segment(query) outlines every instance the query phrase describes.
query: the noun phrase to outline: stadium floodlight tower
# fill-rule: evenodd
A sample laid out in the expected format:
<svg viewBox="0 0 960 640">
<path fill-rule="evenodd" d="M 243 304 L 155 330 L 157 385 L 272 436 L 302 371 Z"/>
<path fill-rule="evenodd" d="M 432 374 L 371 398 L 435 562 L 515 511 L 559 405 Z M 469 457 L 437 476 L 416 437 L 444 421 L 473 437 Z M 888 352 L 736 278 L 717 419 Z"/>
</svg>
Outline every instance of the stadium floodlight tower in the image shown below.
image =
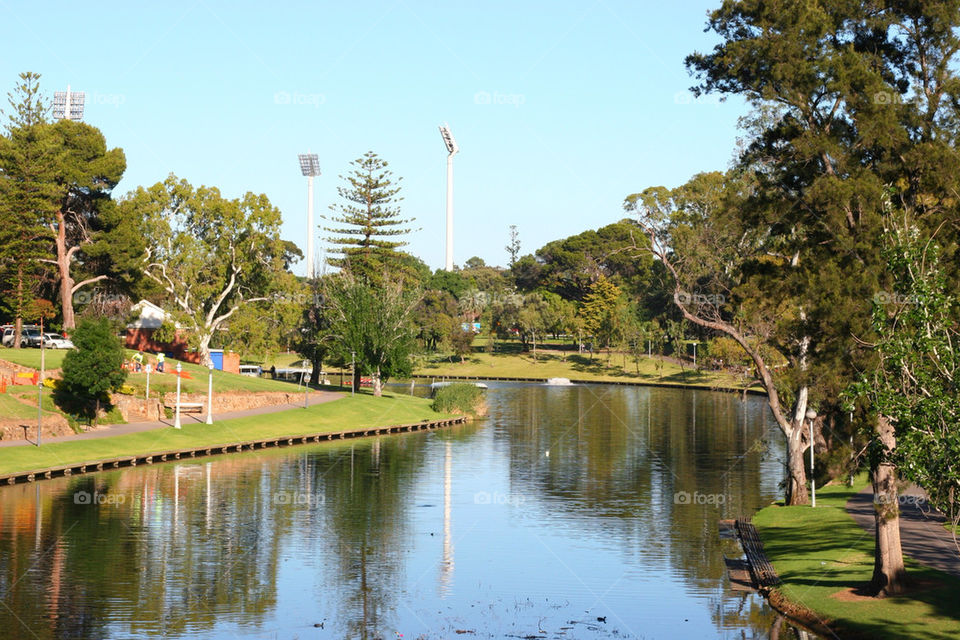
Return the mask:
<svg viewBox="0 0 960 640">
<path fill-rule="evenodd" d="M 445 270 L 449 271 L 453 271 L 453 156 L 460 150 L 447 124 L 446 123 L 439 127 L 440 132 L 448 152 L 447 163 L 447 182 L 446 205 L 446 241 Z"/>
<path fill-rule="evenodd" d="M 308 214 L 307 223 L 308 227 L 307 244 L 307 277 L 313 279 L 316 273 L 315 269 L 314 252 L 313 242 L 315 233 L 314 226 L 314 215 L 313 178 L 317 176 L 321 175 L 317 154 L 308 154 L 299 154 L 299 160 L 302 173 L 308 180 Z"/>
<path fill-rule="evenodd" d="M 82 120 L 84 108 L 85 96 L 85 92 L 71 92 L 69 84 L 67 90 L 55 92 L 53 104 L 53 117 L 57 120 L 69 120 L 78 121 Z"/>
</svg>

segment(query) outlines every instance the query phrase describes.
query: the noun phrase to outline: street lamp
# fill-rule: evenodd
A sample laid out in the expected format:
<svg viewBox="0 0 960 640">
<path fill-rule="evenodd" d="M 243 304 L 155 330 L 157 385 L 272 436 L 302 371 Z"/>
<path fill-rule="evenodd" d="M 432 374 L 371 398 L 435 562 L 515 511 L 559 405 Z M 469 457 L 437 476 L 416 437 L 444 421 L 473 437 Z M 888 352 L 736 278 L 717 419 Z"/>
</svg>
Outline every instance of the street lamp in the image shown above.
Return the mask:
<svg viewBox="0 0 960 640">
<path fill-rule="evenodd" d="M 53 117 L 57 120 L 72 120 L 77 121 L 82 120 L 83 116 L 85 97 L 85 92 L 71 92 L 69 84 L 65 92 L 59 91 L 54 93 L 53 110 Z"/>
<path fill-rule="evenodd" d="M 805 414 L 809 424 L 810 448 L 810 466 L 811 488 L 811 503 L 812 509 L 816 507 L 815 481 L 814 474 L 814 437 L 813 424 L 817 414 L 814 410 L 808 409 Z"/>
<path fill-rule="evenodd" d="M 304 408 L 306 409 L 308 406 L 308 398 L 309 384 L 309 380 L 306 380 L 304 384 Z M 306 369 L 309 363 L 308 359 L 303 359 L 303 370 L 301 379 L 303 380 L 306 375 Z"/>
<path fill-rule="evenodd" d="M 175 409 L 175 420 L 173 425 L 175 429 L 181 429 L 180 411 L 181 399 L 181 377 L 182 365 L 178 361 L 175 368 L 177 376 L 176 402 Z"/>
<path fill-rule="evenodd" d="M 308 178 L 308 215 L 307 224 L 308 228 L 307 243 L 307 277 L 312 280 L 315 276 L 314 255 L 313 241 L 315 233 L 313 221 L 313 207 L 314 203 L 313 190 L 313 178 L 317 176 L 321 175 L 317 154 L 299 154 L 299 161 L 302 174 Z"/>
<path fill-rule="evenodd" d="M 144 368 L 146 375 L 146 386 L 145 399 L 149 400 L 150 382 L 150 375 L 152 371 L 152 365 L 149 363 L 147 363 Z"/>
<path fill-rule="evenodd" d="M 355 351 L 351 351 L 351 396 L 353 396 L 355 392 L 356 383 L 355 368 Z"/>
<path fill-rule="evenodd" d="M 439 128 L 443 140 L 448 152 L 447 163 L 447 182 L 446 205 L 446 240 L 445 271 L 453 271 L 453 156 L 460 150 L 447 124 L 446 123 Z"/>
<path fill-rule="evenodd" d="M 214 364 L 212 358 L 208 364 L 208 395 L 207 406 L 206 425 L 213 425 L 212 412 L 212 376 L 214 368 Z"/>
</svg>

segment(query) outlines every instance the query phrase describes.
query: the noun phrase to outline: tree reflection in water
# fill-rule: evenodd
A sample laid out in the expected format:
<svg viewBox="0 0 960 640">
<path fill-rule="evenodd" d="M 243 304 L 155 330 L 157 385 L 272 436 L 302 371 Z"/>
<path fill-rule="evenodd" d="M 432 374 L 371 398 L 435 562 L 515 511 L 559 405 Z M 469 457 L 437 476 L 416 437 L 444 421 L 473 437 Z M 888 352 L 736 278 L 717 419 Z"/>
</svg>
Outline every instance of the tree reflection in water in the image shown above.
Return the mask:
<svg viewBox="0 0 960 640">
<path fill-rule="evenodd" d="M 446 637 L 468 629 L 480 635 L 539 634 L 539 628 L 574 637 L 653 636 L 679 630 L 721 637 L 795 637 L 757 596 L 727 590 L 716 521 L 750 512 L 776 498 L 781 444 L 772 434 L 762 401 L 725 394 L 607 386 L 554 388 L 491 384 L 488 419 L 448 431 L 266 451 L 134 468 L 0 488 L 0 636 L 40 639 L 147 637 L 310 637 L 315 623 L 331 638 Z M 678 493 L 714 499 L 678 503 Z"/>
</svg>

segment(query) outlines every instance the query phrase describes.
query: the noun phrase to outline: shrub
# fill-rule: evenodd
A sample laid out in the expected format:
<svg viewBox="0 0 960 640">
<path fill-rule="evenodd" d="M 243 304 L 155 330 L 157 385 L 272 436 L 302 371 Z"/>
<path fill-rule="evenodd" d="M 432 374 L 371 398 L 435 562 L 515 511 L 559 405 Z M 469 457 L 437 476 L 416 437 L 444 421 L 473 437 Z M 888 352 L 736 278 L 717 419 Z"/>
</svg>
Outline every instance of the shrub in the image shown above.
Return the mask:
<svg viewBox="0 0 960 640">
<path fill-rule="evenodd" d="M 437 389 L 432 406 L 434 410 L 442 413 L 481 415 L 486 414 L 486 405 L 483 389 L 479 388 L 472 384 L 456 383 Z"/>
<path fill-rule="evenodd" d="M 123 368 L 124 352 L 120 340 L 114 333 L 108 321 L 102 320 L 83 320 L 73 334 L 72 339 L 78 349 L 66 353 L 63 363 L 61 383 L 56 386 L 55 400 L 68 413 L 89 416 L 94 424 L 102 403 L 109 403 L 109 393 L 120 388 L 126 378 L 126 372 Z"/>
</svg>

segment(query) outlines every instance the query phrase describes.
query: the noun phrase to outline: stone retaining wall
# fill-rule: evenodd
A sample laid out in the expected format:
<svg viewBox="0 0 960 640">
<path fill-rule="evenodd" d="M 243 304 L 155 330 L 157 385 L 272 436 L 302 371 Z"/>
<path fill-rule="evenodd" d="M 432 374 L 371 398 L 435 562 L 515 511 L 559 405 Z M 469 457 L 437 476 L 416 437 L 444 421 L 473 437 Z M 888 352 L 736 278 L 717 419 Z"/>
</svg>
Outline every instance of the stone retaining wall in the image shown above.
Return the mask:
<svg viewBox="0 0 960 640">
<path fill-rule="evenodd" d="M 246 392 L 235 391 L 229 392 L 214 393 L 213 414 L 247 410 L 268 406 L 287 405 L 302 405 L 303 393 L 273 392 Z M 162 404 L 159 398 L 145 399 L 116 394 L 111 397 L 111 401 L 119 410 L 124 419 L 130 422 L 159 420 L 163 415 L 163 404 L 173 406 L 177 395 L 173 392 L 167 392 Z M 198 393 L 181 393 L 181 403 L 201 403 L 206 408 L 207 395 Z"/>
</svg>

